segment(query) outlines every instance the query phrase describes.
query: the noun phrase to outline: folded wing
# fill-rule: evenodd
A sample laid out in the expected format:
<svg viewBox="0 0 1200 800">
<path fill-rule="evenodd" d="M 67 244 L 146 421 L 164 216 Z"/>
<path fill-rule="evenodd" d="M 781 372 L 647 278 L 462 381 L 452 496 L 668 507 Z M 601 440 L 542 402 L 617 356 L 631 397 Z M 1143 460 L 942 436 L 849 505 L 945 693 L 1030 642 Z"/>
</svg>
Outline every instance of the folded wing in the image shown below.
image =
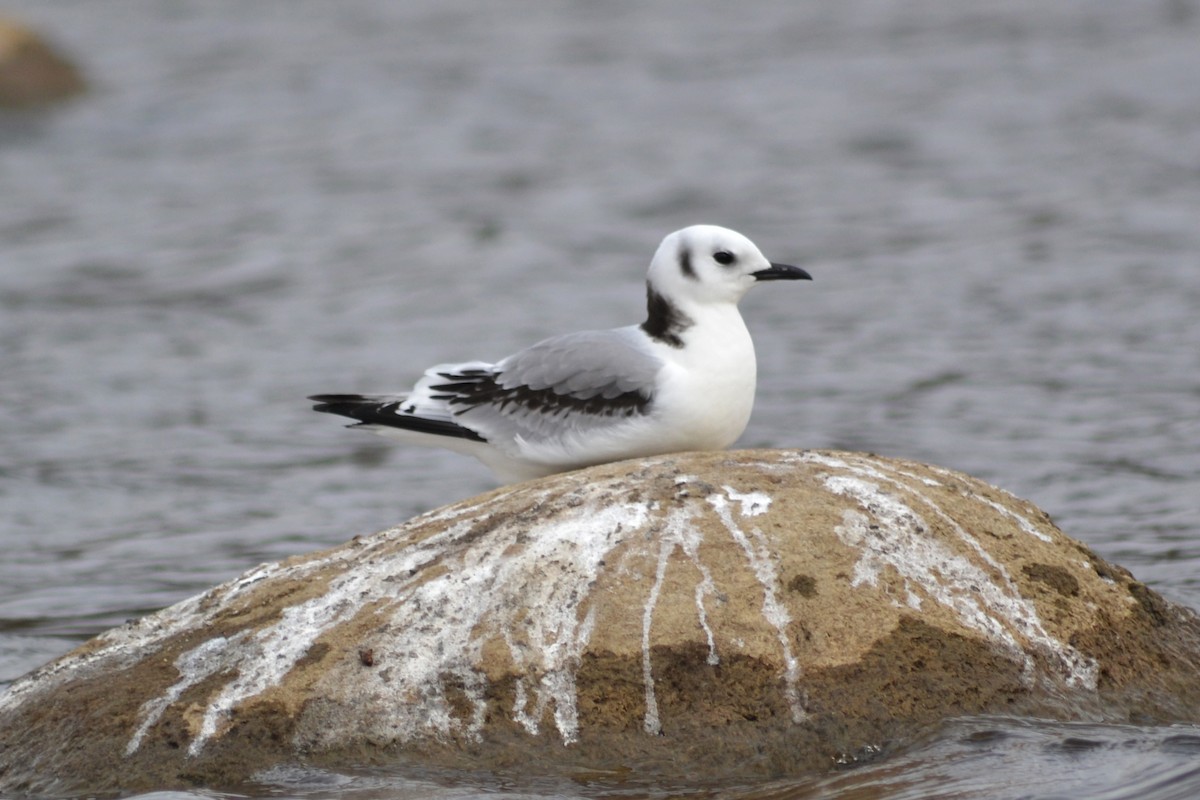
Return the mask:
<svg viewBox="0 0 1200 800">
<path fill-rule="evenodd" d="M 314 410 L 347 416 L 377 431 L 443 437 L 444 444 L 485 442 L 512 454 L 524 447 L 566 442 L 649 414 L 654 397 L 654 383 L 663 362 L 650 351 L 634 327 L 605 331 L 586 331 L 547 339 L 497 363 L 473 362 L 432 366 L 407 395 L 316 395 Z"/>
</svg>

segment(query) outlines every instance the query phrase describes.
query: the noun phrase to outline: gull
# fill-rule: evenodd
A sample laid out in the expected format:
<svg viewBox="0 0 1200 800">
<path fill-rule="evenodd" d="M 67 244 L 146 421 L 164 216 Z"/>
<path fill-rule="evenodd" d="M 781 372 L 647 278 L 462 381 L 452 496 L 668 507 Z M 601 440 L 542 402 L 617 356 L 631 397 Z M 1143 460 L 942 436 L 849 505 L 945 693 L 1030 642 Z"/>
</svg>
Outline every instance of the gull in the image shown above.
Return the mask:
<svg viewBox="0 0 1200 800">
<path fill-rule="evenodd" d="M 546 339 L 494 363 L 479 361 L 440 364 L 429 368 L 408 393 L 378 395 L 324 394 L 311 396 L 316 410 L 357 420 L 351 425 L 413 444 L 437 446 L 478 458 L 503 483 L 513 483 L 602 463 L 676 452 L 726 449 L 742 434 L 750 418 L 756 387 L 755 348 L 736 304 L 751 287 L 762 281 L 812 279 L 800 267 L 770 262 L 748 238 L 730 229 L 696 224 L 665 236 L 651 261 L 647 278 L 647 318 L 640 324 L 608 330 L 575 332 Z"/>
</svg>

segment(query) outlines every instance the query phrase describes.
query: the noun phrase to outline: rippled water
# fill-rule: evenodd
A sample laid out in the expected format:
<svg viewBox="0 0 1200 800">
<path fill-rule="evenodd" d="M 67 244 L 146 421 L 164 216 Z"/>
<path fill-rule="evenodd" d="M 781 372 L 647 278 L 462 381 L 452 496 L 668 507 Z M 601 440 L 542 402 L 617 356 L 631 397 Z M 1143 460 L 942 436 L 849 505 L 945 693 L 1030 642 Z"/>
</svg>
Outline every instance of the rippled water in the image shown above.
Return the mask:
<svg viewBox="0 0 1200 800">
<path fill-rule="evenodd" d="M 147 0 L 11 0 L 6 4 L 74 54 L 94 80 L 92 95 L 61 110 L 0 120 L 0 680 L 9 680 L 107 627 L 189 596 L 260 562 L 337 543 L 491 486 L 483 468 L 453 455 L 394 447 L 308 411 L 307 393 L 401 388 L 434 361 L 499 356 L 551 333 L 639 320 L 644 268 L 661 235 L 691 222 L 721 223 L 747 232 L 772 259 L 805 264 L 814 283 L 752 293 L 742 305 L 760 352 L 759 401 L 744 446 L 845 447 L 925 460 L 973 473 L 1041 504 L 1061 526 L 1175 600 L 1200 607 L 1200 40 L 1197 0 L 1034 2 L 684 2 L 638 3 L 232 0 L 169 4 Z M 1045 725 L 1029 720 L 966 720 L 879 762 L 804 781 L 721 790 L 740 797 L 1192 797 L 1199 791 L 1197 728 Z M 247 792 L 314 798 L 670 794 L 647 775 L 636 786 L 520 785 L 468 777 L 278 772 Z"/>
</svg>

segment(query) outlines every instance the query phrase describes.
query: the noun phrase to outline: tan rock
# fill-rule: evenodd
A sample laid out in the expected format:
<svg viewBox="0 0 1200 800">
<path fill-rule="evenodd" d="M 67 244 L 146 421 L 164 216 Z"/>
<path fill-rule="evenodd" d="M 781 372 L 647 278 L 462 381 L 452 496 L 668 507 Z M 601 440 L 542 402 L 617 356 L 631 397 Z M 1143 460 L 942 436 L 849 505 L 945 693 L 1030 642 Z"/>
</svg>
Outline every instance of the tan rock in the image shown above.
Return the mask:
<svg viewBox="0 0 1200 800">
<path fill-rule="evenodd" d="M 75 66 L 29 28 L 13 20 L 0 17 L 0 107 L 18 107 L 39 105 L 57 101 L 82 92 L 86 87 L 83 77 Z"/>
<path fill-rule="evenodd" d="M 636 770 L 709 781 L 795 774 L 897 748 L 954 714 L 1015 713 L 1067 719 L 1160 722 L 1200 719 L 1200 622 L 1063 534 L 1034 506 L 968 476 L 930 466 L 854 453 L 746 451 L 680 455 L 607 465 L 510 487 L 423 515 L 397 528 L 330 550 L 260 567 L 197 597 L 105 634 L 16 683 L 0 701 L 0 791 L 95 791 L 235 782 L 278 762 L 403 764 L 410 761 L 475 769 Z"/>
</svg>

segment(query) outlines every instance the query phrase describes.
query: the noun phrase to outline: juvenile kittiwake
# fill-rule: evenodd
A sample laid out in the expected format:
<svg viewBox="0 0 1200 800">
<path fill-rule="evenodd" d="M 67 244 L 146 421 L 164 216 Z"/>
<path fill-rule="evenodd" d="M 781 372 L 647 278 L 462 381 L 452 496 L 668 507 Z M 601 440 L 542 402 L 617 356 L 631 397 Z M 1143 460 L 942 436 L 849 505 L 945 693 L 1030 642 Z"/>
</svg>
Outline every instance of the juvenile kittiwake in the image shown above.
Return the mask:
<svg viewBox="0 0 1200 800">
<path fill-rule="evenodd" d="M 609 330 L 579 332 L 548 338 L 495 363 L 476 361 L 432 366 L 409 392 L 383 395 L 325 394 L 312 396 L 314 410 L 355 418 L 357 427 L 415 444 L 438 446 L 477 457 L 505 484 L 601 463 L 673 452 L 725 449 L 739 437 L 748 423 L 756 390 L 756 351 L 736 304 L 758 281 L 812 279 L 803 268 L 768 261 L 751 241 L 732 229 L 697 224 L 666 236 L 651 261 L 647 276 L 648 316 L 641 324 Z"/>
</svg>

